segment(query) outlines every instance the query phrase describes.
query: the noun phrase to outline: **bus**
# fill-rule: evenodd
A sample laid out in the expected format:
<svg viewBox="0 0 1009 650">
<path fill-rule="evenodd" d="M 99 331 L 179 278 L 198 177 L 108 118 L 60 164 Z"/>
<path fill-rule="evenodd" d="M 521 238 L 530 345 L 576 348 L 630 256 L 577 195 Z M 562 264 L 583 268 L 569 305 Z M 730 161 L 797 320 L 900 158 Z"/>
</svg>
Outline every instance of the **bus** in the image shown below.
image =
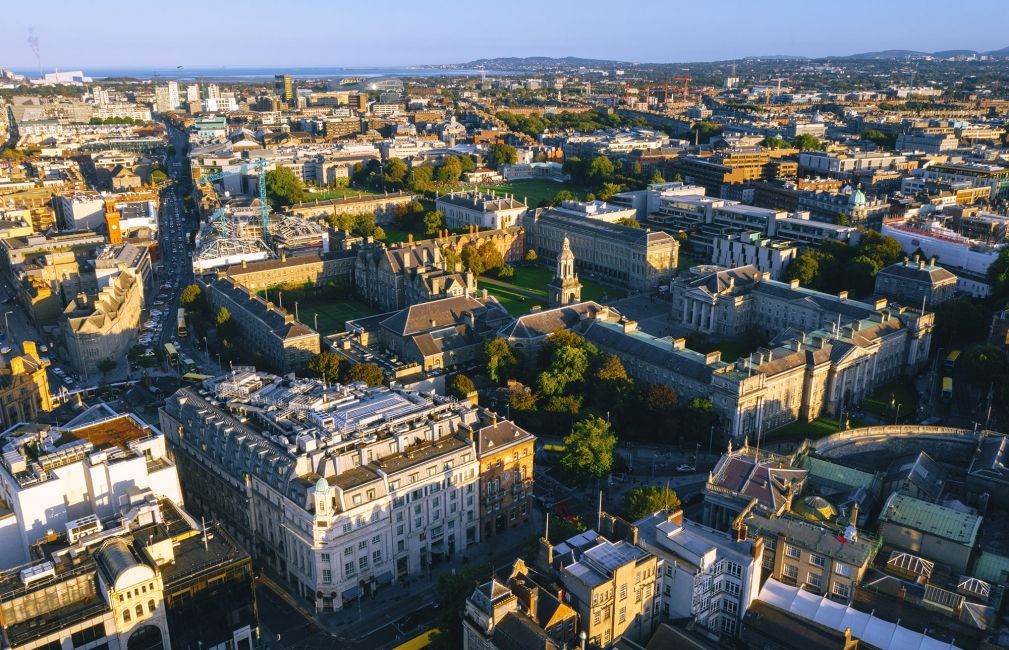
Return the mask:
<svg viewBox="0 0 1009 650">
<path fill-rule="evenodd" d="M 185 373 L 182 378 L 185 381 L 191 382 L 197 384 L 201 383 L 206 380 L 211 378 L 213 376 L 196 373 Z"/>
<path fill-rule="evenodd" d="M 960 356 L 960 350 L 952 350 L 947 356 L 944 363 L 944 371 L 950 372 L 954 370 L 959 356 Z"/>
<path fill-rule="evenodd" d="M 198 373 L 198 367 L 194 361 L 190 357 L 184 356 L 180 356 L 180 370 L 183 374 Z"/>
<path fill-rule="evenodd" d="M 169 365 L 174 366 L 178 363 L 179 359 L 179 355 L 175 347 L 172 343 L 165 343 L 164 346 L 165 358 Z"/>
<path fill-rule="evenodd" d="M 942 382 L 942 396 L 943 401 L 951 401 L 953 394 L 953 379 L 950 377 L 943 377 Z"/>
<path fill-rule="evenodd" d="M 393 650 L 421 650 L 430 645 L 434 636 L 439 632 L 438 628 L 424 631 L 401 644 L 395 646 Z"/>
<path fill-rule="evenodd" d="M 185 308 L 180 307 L 177 312 L 177 335 L 180 337 L 186 337 L 188 332 L 185 317 Z"/>
</svg>

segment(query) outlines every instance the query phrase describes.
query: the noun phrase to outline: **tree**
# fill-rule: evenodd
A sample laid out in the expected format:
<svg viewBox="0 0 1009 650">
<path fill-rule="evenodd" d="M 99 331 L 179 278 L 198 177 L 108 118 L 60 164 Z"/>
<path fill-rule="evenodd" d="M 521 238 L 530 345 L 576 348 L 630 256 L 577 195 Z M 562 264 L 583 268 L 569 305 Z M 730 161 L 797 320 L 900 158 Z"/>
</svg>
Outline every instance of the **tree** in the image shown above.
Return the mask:
<svg viewBox="0 0 1009 650">
<path fill-rule="evenodd" d="M 442 575 L 437 582 L 438 606 L 431 627 L 437 630 L 427 647 L 430 650 L 453 650 L 464 647 L 462 619 L 458 613 L 465 609 L 466 600 L 472 593 L 475 586 L 487 580 L 493 573 L 493 566 L 484 562 L 462 567 L 458 572 Z"/>
<path fill-rule="evenodd" d="M 504 267 L 504 259 L 502 254 L 495 244 L 490 241 L 486 241 L 479 246 L 478 251 L 483 260 L 484 271 L 488 271 Z"/>
<path fill-rule="evenodd" d="M 981 302 L 964 297 L 944 302 L 934 308 L 935 315 L 934 346 L 959 346 L 983 340 L 988 334 L 991 321 L 991 311 Z"/>
<path fill-rule="evenodd" d="M 709 143 L 712 138 L 720 134 L 723 130 L 721 126 L 713 122 L 707 120 L 703 120 L 695 123 L 691 126 L 691 132 L 695 137 L 697 142 L 701 144 Z"/>
<path fill-rule="evenodd" d="M 115 369 L 118 365 L 116 361 L 110 358 L 105 358 L 98 362 L 97 366 L 98 370 L 104 374 L 110 372 Z"/>
<path fill-rule="evenodd" d="M 201 298 L 202 293 L 198 284 L 194 283 L 185 287 L 180 294 L 180 305 L 185 308 L 187 308 L 193 305 Z"/>
<path fill-rule="evenodd" d="M 996 297 L 1003 297 L 1009 294 L 1009 248 L 1002 248 L 997 257 L 990 265 L 987 272 L 988 279 L 992 287 L 992 294 Z"/>
<path fill-rule="evenodd" d="M 450 156 L 445 159 L 442 165 L 437 168 L 436 175 L 437 180 L 442 183 L 454 183 L 458 181 L 462 173 L 462 167 L 457 157 Z"/>
<path fill-rule="evenodd" d="M 341 357 L 331 352 L 325 351 L 314 356 L 307 364 L 307 368 L 310 373 L 327 381 L 336 381 L 340 376 L 340 370 L 342 362 Z"/>
<path fill-rule="evenodd" d="M 515 383 L 509 391 L 509 404 L 512 410 L 522 412 L 530 412 L 536 410 L 536 395 L 528 387 Z"/>
<path fill-rule="evenodd" d="M 511 347 L 504 338 L 498 337 L 485 342 L 483 350 L 484 363 L 488 376 L 492 381 L 500 383 L 509 378 L 513 375 L 518 365 L 518 361 Z"/>
<path fill-rule="evenodd" d="M 346 383 L 351 383 L 359 381 L 363 381 L 370 387 L 382 386 L 384 379 L 384 373 L 377 365 L 369 363 L 361 363 L 352 366 L 347 373 L 345 379 Z"/>
<path fill-rule="evenodd" d="M 406 180 L 406 185 L 412 190 L 418 192 L 422 192 L 430 189 L 434 178 L 434 168 L 430 165 L 421 165 L 411 169 Z"/>
<path fill-rule="evenodd" d="M 488 155 L 488 163 L 492 168 L 497 169 L 502 165 L 516 163 L 518 159 L 518 155 L 515 148 L 505 143 L 495 143 L 489 148 Z"/>
<path fill-rule="evenodd" d="M 571 434 L 564 438 L 565 450 L 561 460 L 562 465 L 576 476 L 584 478 L 598 478 L 604 476 L 611 471 L 617 439 L 606 420 L 596 416 L 589 416 L 576 423 Z"/>
<path fill-rule="evenodd" d="M 604 182 L 599 191 L 598 198 L 603 201 L 608 201 L 616 194 L 624 190 L 622 185 L 616 183 Z"/>
<path fill-rule="evenodd" d="M 664 416 L 672 413 L 678 404 L 678 395 L 674 389 L 664 384 L 652 384 L 647 387 L 644 398 L 646 409 L 651 413 L 657 415 Z"/>
<path fill-rule="evenodd" d="M 454 376 L 449 386 L 449 394 L 460 399 L 466 399 L 471 393 L 476 391 L 476 387 L 472 379 L 463 374 L 459 373 Z"/>
<path fill-rule="evenodd" d="M 665 180 L 660 170 L 656 169 L 651 176 L 650 183 L 657 184 L 665 183 Z"/>
<path fill-rule="evenodd" d="M 838 212 L 835 218 L 835 223 L 840 226 L 847 226 L 850 224 L 850 220 L 849 216 L 842 212 Z"/>
<path fill-rule="evenodd" d="M 793 145 L 786 140 L 778 136 L 766 136 L 760 143 L 761 146 L 770 149 L 780 149 L 789 148 Z"/>
<path fill-rule="evenodd" d="M 818 138 L 809 134 L 801 134 L 792 141 L 792 145 L 797 148 L 804 151 L 807 150 L 821 150 L 822 146 Z"/>
<path fill-rule="evenodd" d="M 548 369 L 540 373 L 537 379 L 540 391 L 547 395 L 561 394 L 570 383 L 579 383 L 583 380 L 588 367 L 588 355 L 586 349 L 569 346 L 563 346 L 552 353 L 551 362 Z"/>
<path fill-rule="evenodd" d="M 611 179 L 614 174 L 614 167 L 611 161 L 605 156 L 597 156 L 591 160 L 588 170 L 588 178 L 594 182 L 601 184 Z"/>
<path fill-rule="evenodd" d="M 289 168 L 281 165 L 266 173 L 266 188 L 268 200 L 273 207 L 281 207 L 301 202 L 304 198 L 304 185 L 301 179 Z"/>
<path fill-rule="evenodd" d="M 980 387 L 986 387 L 992 384 L 1003 382 L 1008 368 L 1006 357 L 1003 351 L 993 344 L 985 344 L 976 347 L 968 351 L 960 361 L 961 369 L 960 375 L 965 377 L 967 381 Z"/>
<path fill-rule="evenodd" d="M 681 507 L 681 503 L 675 491 L 664 486 L 646 485 L 632 490 L 625 495 L 625 513 L 627 521 L 634 522 L 660 511 L 677 512 Z"/>
<path fill-rule="evenodd" d="M 819 261 L 815 251 L 807 249 L 798 255 L 789 265 L 786 270 L 785 277 L 787 280 L 798 279 L 801 286 L 808 287 L 812 287 L 819 276 Z"/>
<path fill-rule="evenodd" d="M 230 311 L 225 307 L 221 306 L 218 310 L 215 317 L 215 323 L 217 327 L 221 327 L 225 326 L 229 324 L 231 319 Z"/>
<path fill-rule="evenodd" d="M 515 273 L 514 267 L 504 265 L 497 270 L 497 278 L 502 279 L 509 279 L 514 277 Z"/>
<path fill-rule="evenodd" d="M 483 259 L 477 246 L 473 243 L 469 243 L 464 246 L 461 254 L 461 258 L 464 266 L 474 274 L 478 276 L 483 274 L 485 270 Z"/>
<path fill-rule="evenodd" d="M 460 164 L 463 173 L 471 172 L 475 170 L 476 166 L 474 161 L 472 157 L 468 155 L 462 155 L 457 158 Z"/>
<path fill-rule="evenodd" d="M 406 178 L 409 169 L 406 163 L 400 158 L 392 157 L 383 166 L 383 178 L 385 183 L 395 186 L 402 186 Z"/>
<path fill-rule="evenodd" d="M 554 195 L 550 202 L 553 205 L 558 205 L 565 201 L 575 201 L 575 196 L 569 191 L 565 190 L 561 190 Z"/>
<path fill-rule="evenodd" d="M 159 184 L 163 183 L 168 180 L 168 176 L 162 169 L 157 168 L 150 172 L 149 179 L 152 184 Z"/>
<path fill-rule="evenodd" d="M 640 223 L 635 218 L 631 217 L 623 217 L 616 221 L 617 224 L 632 228 L 641 228 Z"/>
<path fill-rule="evenodd" d="M 426 213 L 423 218 L 424 232 L 428 235 L 433 235 L 446 226 L 446 224 L 443 212 L 435 210 Z"/>
<path fill-rule="evenodd" d="M 538 255 L 535 249 L 529 248 L 525 254 L 524 259 L 527 262 L 534 262 L 538 260 Z"/>
</svg>

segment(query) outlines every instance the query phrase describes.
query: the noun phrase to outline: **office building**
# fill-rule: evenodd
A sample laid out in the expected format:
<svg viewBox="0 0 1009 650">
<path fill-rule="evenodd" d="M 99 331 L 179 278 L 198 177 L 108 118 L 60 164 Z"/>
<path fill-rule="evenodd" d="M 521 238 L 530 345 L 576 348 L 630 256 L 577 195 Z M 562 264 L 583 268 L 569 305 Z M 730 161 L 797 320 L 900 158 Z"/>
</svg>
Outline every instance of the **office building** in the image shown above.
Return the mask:
<svg viewBox="0 0 1009 650">
<path fill-rule="evenodd" d="M 239 367 L 234 372 L 206 383 L 210 396 L 185 387 L 167 400 L 159 415 L 182 471 L 187 502 L 194 512 L 219 519 L 247 549 L 284 579 L 291 591 L 320 610 L 337 609 L 379 592 L 395 580 L 426 575 L 433 562 L 463 553 L 480 539 L 480 466 L 474 432 L 492 423 L 492 416 L 464 402 L 397 389 L 372 388 L 274 376 Z"/>
<path fill-rule="evenodd" d="M 290 74 L 279 74 L 274 76 L 274 95 L 284 103 L 289 106 L 296 106 L 294 83 Z"/>
<path fill-rule="evenodd" d="M 108 282 L 93 296 L 80 294 L 69 302 L 60 321 L 60 330 L 71 363 L 77 372 L 85 376 L 96 369 L 99 363 L 107 359 L 118 361 L 135 343 L 139 334 L 144 298 L 143 279 L 130 268 L 109 277 Z"/>
<path fill-rule="evenodd" d="M 716 265 L 727 268 L 734 268 L 747 265 L 755 266 L 761 273 L 768 273 L 771 279 L 779 280 L 783 278 L 785 271 L 798 254 L 798 248 L 790 241 L 767 238 L 756 232 L 745 231 L 738 234 L 731 234 L 713 239 L 713 250 L 711 262 Z"/>
<path fill-rule="evenodd" d="M 501 533 L 528 525 L 533 506 L 533 470 L 535 450 L 535 437 L 508 420 L 496 421 L 477 429 L 474 434 L 480 466 L 480 505 L 481 539 L 486 541 Z"/>
<path fill-rule="evenodd" d="M 966 572 L 976 545 L 979 531 L 983 518 L 972 511 L 957 510 L 895 491 L 884 504 L 879 516 L 879 533 L 887 545 L 910 552 L 943 565 L 953 571 L 962 574 Z"/>
</svg>

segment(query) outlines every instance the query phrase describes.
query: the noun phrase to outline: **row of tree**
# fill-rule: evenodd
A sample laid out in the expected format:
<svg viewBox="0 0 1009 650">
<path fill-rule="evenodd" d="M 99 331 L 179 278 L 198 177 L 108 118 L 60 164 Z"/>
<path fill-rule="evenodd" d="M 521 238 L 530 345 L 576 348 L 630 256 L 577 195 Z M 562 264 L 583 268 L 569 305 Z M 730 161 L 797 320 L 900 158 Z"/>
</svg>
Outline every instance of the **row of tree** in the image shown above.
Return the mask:
<svg viewBox="0 0 1009 650">
<path fill-rule="evenodd" d="M 861 232 L 861 238 L 857 246 L 850 246 L 840 242 L 826 241 L 817 249 L 809 248 L 798 255 L 789 265 L 785 274 L 786 279 L 798 279 L 802 286 L 829 293 L 848 291 L 855 296 L 867 296 L 873 293 L 875 277 L 879 270 L 902 259 L 903 253 L 899 242 L 874 230 L 867 229 Z"/>
<path fill-rule="evenodd" d="M 641 118 L 627 119 L 615 113 L 605 113 L 592 111 L 578 112 L 563 111 L 559 113 L 549 114 L 519 115 L 506 111 L 501 111 L 495 114 L 511 131 L 525 134 L 535 138 L 547 131 L 571 130 L 581 132 L 591 132 L 601 129 L 631 126 L 642 126 L 646 123 Z"/>
</svg>

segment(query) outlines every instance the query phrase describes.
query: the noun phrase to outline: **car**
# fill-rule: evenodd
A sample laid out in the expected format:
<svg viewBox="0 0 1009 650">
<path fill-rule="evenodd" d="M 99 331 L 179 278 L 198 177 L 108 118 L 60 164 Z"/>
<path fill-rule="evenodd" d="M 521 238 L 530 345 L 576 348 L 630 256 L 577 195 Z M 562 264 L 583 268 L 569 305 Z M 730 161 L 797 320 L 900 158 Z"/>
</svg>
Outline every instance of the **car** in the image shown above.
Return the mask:
<svg viewBox="0 0 1009 650">
<path fill-rule="evenodd" d="M 696 472 L 696 467 L 692 465 L 688 464 L 682 464 L 677 467 L 677 471 L 683 473 L 692 473 Z"/>
<path fill-rule="evenodd" d="M 40 344 L 38 347 L 38 351 L 43 354 L 45 354 L 49 352 L 49 348 L 48 346 L 44 344 Z"/>
<path fill-rule="evenodd" d="M 2 346 L 4 347 L 0 348 L 0 353 L 4 354 L 8 354 L 11 352 L 12 348 L 9 346 Z"/>
<path fill-rule="evenodd" d="M 52 370 L 54 374 L 59 375 L 57 376 L 62 376 L 66 373 L 65 372 L 62 368 L 58 367 L 54 367 Z"/>
</svg>

